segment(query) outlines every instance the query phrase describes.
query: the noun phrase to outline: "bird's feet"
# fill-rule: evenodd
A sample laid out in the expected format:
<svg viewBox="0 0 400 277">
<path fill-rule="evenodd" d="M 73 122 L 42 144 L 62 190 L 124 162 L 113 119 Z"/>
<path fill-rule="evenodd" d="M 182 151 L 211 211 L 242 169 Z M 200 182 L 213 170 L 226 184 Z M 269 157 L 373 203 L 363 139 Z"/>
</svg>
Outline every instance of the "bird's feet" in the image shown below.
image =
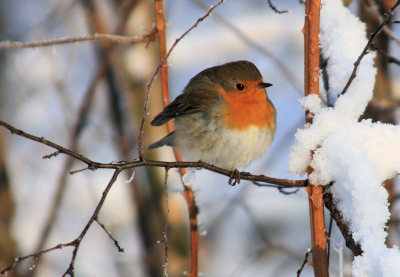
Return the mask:
<svg viewBox="0 0 400 277">
<path fill-rule="evenodd" d="M 240 183 L 240 172 L 235 168 L 232 172 L 230 177 L 229 182 L 228 180 L 229 185 L 234 186 L 238 183 Z"/>
</svg>

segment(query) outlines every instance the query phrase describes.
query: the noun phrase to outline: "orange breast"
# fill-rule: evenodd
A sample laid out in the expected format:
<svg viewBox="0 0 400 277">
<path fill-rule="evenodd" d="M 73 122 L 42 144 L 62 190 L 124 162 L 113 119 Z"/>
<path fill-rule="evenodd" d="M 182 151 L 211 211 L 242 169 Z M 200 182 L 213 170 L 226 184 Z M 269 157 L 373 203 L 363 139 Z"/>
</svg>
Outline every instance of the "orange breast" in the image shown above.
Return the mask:
<svg viewBox="0 0 400 277">
<path fill-rule="evenodd" d="M 257 81 L 250 87 L 254 87 L 245 91 L 240 91 L 232 93 L 227 93 L 220 87 L 215 87 L 224 98 L 226 102 L 222 106 L 223 116 L 223 120 L 226 125 L 233 129 L 240 130 L 246 130 L 253 126 L 263 128 L 271 128 L 276 124 L 275 117 L 275 109 L 266 97 L 265 89 L 255 88 L 261 81 Z M 254 82 L 248 82 L 249 84 Z"/>
</svg>

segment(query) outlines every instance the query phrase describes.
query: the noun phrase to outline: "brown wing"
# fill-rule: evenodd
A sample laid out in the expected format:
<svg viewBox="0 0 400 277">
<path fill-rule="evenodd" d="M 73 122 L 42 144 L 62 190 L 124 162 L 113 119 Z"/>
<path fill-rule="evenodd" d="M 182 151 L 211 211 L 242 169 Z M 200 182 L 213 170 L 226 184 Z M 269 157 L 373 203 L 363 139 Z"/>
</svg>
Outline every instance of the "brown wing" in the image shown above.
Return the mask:
<svg viewBox="0 0 400 277">
<path fill-rule="evenodd" d="M 219 100 L 221 96 L 218 93 L 214 88 L 213 84 L 209 78 L 203 73 L 200 73 L 193 78 L 191 80 L 184 90 L 183 94 L 179 95 L 175 100 L 165 107 L 163 111 L 155 117 L 151 123 L 152 126 L 160 126 L 172 119 L 180 116 L 194 113 L 206 110 Z"/>
<path fill-rule="evenodd" d="M 183 95 L 179 95 L 176 99 L 167 106 L 166 106 L 162 112 L 155 117 L 151 123 L 152 126 L 160 126 L 172 119 L 180 116 L 183 115 L 197 112 L 206 108 L 202 105 L 199 105 L 182 98 L 188 98 Z"/>
<path fill-rule="evenodd" d="M 153 149 L 158 148 L 164 146 L 174 146 L 175 132 L 171 132 L 166 136 L 158 141 L 157 141 L 153 143 L 148 146 L 148 149 Z"/>
</svg>

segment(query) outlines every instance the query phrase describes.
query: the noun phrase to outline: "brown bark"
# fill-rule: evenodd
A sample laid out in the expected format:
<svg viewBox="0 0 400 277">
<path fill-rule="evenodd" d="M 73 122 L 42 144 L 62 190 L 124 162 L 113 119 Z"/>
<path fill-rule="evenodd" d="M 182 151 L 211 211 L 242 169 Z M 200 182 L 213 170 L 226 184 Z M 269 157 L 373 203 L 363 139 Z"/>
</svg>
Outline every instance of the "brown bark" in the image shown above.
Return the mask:
<svg viewBox="0 0 400 277">
<path fill-rule="evenodd" d="M 2 130 L 0 133 L 0 269 L 4 268 L 12 264 L 14 260 L 17 256 L 16 251 L 16 245 L 14 239 L 12 235 L 12 221 L 14 217 L 14 204 L 12 196 L 10 180 L 8 176 L 7 170 L 7 166 L 4 153 L 4 133 Z M 17 270 L 12 272 L 10 272 L 9 276 L 18 276 Z"/>
<path fill-rule="evenodd" d="M 321 4 L 320 0 L 307 0 L 306 5 L 306 10 L 305 25 L 303 29 L 305 40 L 305 95 L 314 94 L 319 95 L 319 79 L 320 75 L 319 68 L 320 63 L 319 46 L 319 32 L 320 10 Z M 323 196 L 323 188 L 324 187 L 309 183 L 307 190 L 309 197 L 310 220 L 312 249 L 312 263 L 315 276 L 320 277 L 324 277 L 329 276 L 328 267 L 328 261 L 326 249 L 326 244 L 327 240 L 325 230 Z M 312 122 L 312 115 L 307 113 L 306 118 L 307 122 Z M 312 169 L 310 169 L 310 174 Z"/>
<path fill-rule="evenodd" d="M 197 219 L 198 209 L 195 202 L 194 193 L 191 187 L 184 184 L 183 185 L 184 192 L 183 193 L 188 207 L 191 245 L 191 264 L 190 277 L 198 277 L 198 254 L 199 248 L 198 244 L 199 236 Z M 166 25 L 164 11 L 164 5 L 162 0 L 155 0 L 156 20 L 156 24 L 159 36 L 160 61 L 163 61 L 167 56 L 166 33 Z M 165 60 L 161 70 L 162 82 L 162 89 L 164 104 L 165 106 L 169 104 L 168 75 L 167 61 Z M 174 154 L 177 161 L 182 161 L 182 158 L 178 149 L 179 148 L 173 147 Z M 173 132 L 173 126 L 172 121 L 167 122 L 168 132 Z M 182 178 L 186 173 L 186 168 L 180 168 L 179 170 Z"/>
</svg>

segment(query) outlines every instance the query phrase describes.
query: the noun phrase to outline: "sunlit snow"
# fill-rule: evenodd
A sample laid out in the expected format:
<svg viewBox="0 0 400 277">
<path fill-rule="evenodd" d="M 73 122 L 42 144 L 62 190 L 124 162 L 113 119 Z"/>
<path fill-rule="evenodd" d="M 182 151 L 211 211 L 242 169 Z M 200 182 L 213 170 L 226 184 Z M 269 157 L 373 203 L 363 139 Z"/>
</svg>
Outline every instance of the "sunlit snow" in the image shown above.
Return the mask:
<svg viewBox="0 0 400 277">
<path fill-rule="evenodd" d="M 376 71 L 373 65 L 374 54 L 370 53 L 364 57 L 357 71 L 357 75 L 346 94 L 339 96 L 352 72 L 354 63 L 360 55 L 367 42 L 365 35 L 365 26 L 345 8 L 340 0 L 323 1 L 321 12 L 321 49 L 323 57 L 328 60 L 327 70 L 329 79 L 329 99 L 335 104 L 333 108 L 329 108 L 314 94 L 300 100 L 303 107 L 315 114 L 313 124 L 306 125 L 304 129 L 298 130 L 295 143 L 291 150 L 288 171 L 294 174 L 301 174 L 310 165 L 315 171 L 309 176 L 311 183 L 326 185 L 333 181 L 332 192 L 339 208 L 348 224 L 356 242 L 360 243 L 363 254 L 354 258 L 352 272 L 353 276 L 400 276 L 400 253 L 398 247 L 388 248 L 385 244 L 386 232 L 385 225 L 390 215 L 388 207 L 388 194 L 381 182 L 400 174 L 400 127 L 388 124 L 374 123 L 369 120 L 358 121 L 373 93 Z M 315 150 L 314 154 L 311 158 L 311 150 Z"/>
</svg>

